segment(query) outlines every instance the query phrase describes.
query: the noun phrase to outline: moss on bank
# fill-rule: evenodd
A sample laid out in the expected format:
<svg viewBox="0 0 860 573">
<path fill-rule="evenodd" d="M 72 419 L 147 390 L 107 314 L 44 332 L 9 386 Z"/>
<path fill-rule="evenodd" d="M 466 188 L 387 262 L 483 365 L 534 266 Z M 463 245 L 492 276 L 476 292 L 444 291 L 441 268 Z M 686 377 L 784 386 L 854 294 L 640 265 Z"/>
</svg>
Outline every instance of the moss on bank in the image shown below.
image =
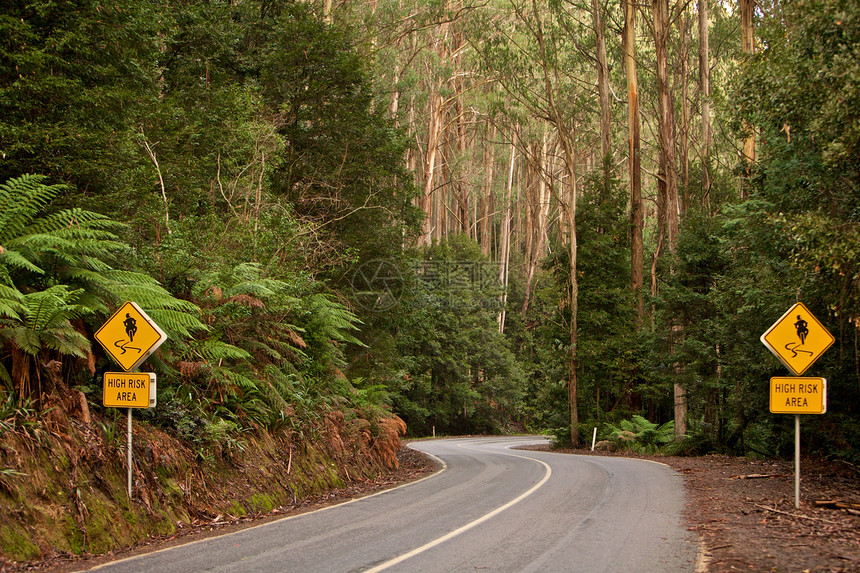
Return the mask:
<svg viewBox="0 0 860 573">
<path fill-rule="evenodd" d="M 62 428 L 47 422 L 33 431 L 6 431 L 0 435 L 0 507 L 0 555 L 6 562 L 21 563 L 63 554 L 101 554 L 116 548 L 136 546 L 151 537 L 173 534 L 177 528 L 223 516 L 231 518 L 264 514 L 307 497 L 346 485 L 352 478 L 375 476 L 397 466 L 394 454 L 406 425 L 396 417 L 382 426 L 386 429 L 376 436 L 354 430 L 355 424 L 344 424 L 344 415 L 328 414 L 315 442 L 300 441 L 288 434 L 244 436 L 244 451 L 202 457 L 184 443 L 158 429 L 136 420 L 133 429 L 133 494 L 130 500 L 127 491 L 124 443 L 116 443 L 109 428 L 65 418 Z"/>
</svg>

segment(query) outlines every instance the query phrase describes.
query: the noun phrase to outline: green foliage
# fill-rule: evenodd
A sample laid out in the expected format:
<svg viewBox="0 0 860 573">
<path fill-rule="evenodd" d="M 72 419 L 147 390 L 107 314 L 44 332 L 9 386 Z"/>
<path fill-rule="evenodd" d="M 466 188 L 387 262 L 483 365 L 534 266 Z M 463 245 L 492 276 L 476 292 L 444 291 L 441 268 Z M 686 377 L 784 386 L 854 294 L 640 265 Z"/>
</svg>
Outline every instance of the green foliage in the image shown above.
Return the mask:
<svg viewBox="0 0 860 573">
<path fill-rule="evenodd" d="M 390 327 L 395 331 L 396 375 L 389 383 L 393 407 L 407 423 L 408 431 L 416 435 L 429 435 L 435 426 L 437 433 L 453 434 L 502 431 L 510 421 L 518 416 L 523 390 L 523 375 L 506 338 L 499 333 L 498 319 L 500 290 L 497 280 L 498 266 L 486 260 L 472 241 L 458 237 L 423 251 L 424 257 L 415 260 L 406 291 L 399 302 Z"/>
<path fill-rule="evenodd" d="M 0 124 L 0 182 L 25 173 L 42 173 L 57 181 L 76 182 L 83 188 L 106 185 L 112 175 L 117 144 L 134 124 L 130 119 L 135 109 L 149 102 L 155 92 L 154 57 L 158 53 L 154 5 L 134 0 L 119 0 L 107 11 L 100 2 L 90 0 L 53 2 L 49 1 L 9 0 L 0 7 Z"/>
<path fill-rule="evenodd" d="M 523 261 L 513 246 L 504 335 L 499 334 L 499 270 L 472 241 L 456 236 L 417 254 L 405 250 L 419 221 L 412 175 L 403 170 L 407 141 L 388 116 L 392 91 L 419 111 L 431 84 L 459 115 L 492 116 L 503 131 L 517 127 L 521 147 L 543 141 L 548 124 L 567 131 L 582 157 L 593 146 L 592 33 L 573 4 L 510 3 L 449 14 L 444 3 L 419 4 L 415 14 L 365 35 L 345 24 L 364 15 L 360 4 L 340 4 L 333 24 L 320 20 L 312 3 L 229 2 L 161 4 L 119 0 L 108 9 L 94 0 L 63 2 L 11 0 L 0 8 L 0 254 L 0 377 L 19 403 L 37 407 L 54 379 L 90 392 L 98 385 L 83 363 L 102 372 L 108 361 L 90 348 L 89 334 L 121 302 L 135 299 L 171 337 L 151 363 L 159 373 L 159 409 L 144 415 L 192 443 L 202 456 L 242 454 L 242 433 L 257 428 L 312 433 L 327 409 L 352 409 L 355 415 L 383 416 L 389 406 L 406 419 L 412 434 L 503 431 L 524 426 L 537 430 L 566 428 L 570 309 L 566 299 L 570 261 L 557 224 L 550 229 L 550 254 L 532 283 L 526 314 Z M 737 15 L 721 8 L 712 11 L 713 103 L 722 114 L 732 110 L 737 131 L 750 124 L 759 132 L 759 160 L 748 184 L 749 200 L 732 205 L 737 183 L 724 164 L 735 152 L 723 135 L 713 145 L 709 201 L 688 205 L 677 249 L 657 260 L 648 320 L 637 329 L 630 283 L 627 189 L 608 164 L 578 180 L 578 369 L 580 417 L 631 435 L 636 448 L 655 449 L 669 433 L 672 410 L 671 389 L 676 382 L 688 390 L 690 437 L 678 449 L 784 453 L 790 428 L 767 412 L 766 379 L 781 369 L 757 338 L 790 303 L 801 298 L 841 341 L 815 367 L 831 381 L 830 415 L 810 421 L 809 439 L 820 452 L 855 457 L 858 413 L 857 355 L 850 350 L 860 314 L 858 163 L 858 8 L 849 0 L 800 0 L 760 6 L 760 51 L 735 70 Z M 350 272 L 374 259 L 388 262 L 403 278 L 397 306 L 386 313 L 359 307 Z M 485 159 L 471 143 L 445 146 L 445 182 L 482 189 Z M 442 42 L 466 37 L 455 64 L 440 52 L 417 48 L 441 19 L 453 30 Z M 693 165 L 689 194 L 702 199 L 703 165 Z M 497 83 L 467 90 L 470 65 Z M 394 3 L 382 3 L 370 18 L 398 20 Z M 654 89 L 652 76 L 640 74 L 643 103 Z M 372 77 L 369 54 L 391 65 Z M 645 69 L 654 55 L 646 40 L 638 53 Z M 724 90 L 726 74 L 737 75 L 731 101 Z M 621 85 L 620 67 L 612 65 L 612 85 Z M 660 238 L 648 235 L 648 250 L 655 251 Z M 408 132 L 422 145 L 422 130 Z"/>
<path fill-rule="evenodd" d="M 660 425 L 650 422 L 645 418 L 639 415 L 634 415 L 630 420 L 621 420 L 615 424 L 606 422 L 602 430 L 604 438 L 614 441 L 620 448 L 646 453 L 654 453 L 662 446 L 674 441 L 674 421 L 670 421 Z"/>
<path fill-rule="evenodd" d="M 752 183 L 753 200 L 737 208 L 726 224 L 726 252 L 731 254 L 730 281 L 720 280 L 718 308 L 733 309 L 741 316 L 735 341 L 749 344 L 796 300 L 802 300 L 843 345 L 856 336 L 860 311 L 860 254 L 856 248 L 860 210 L 860 193 L 858 100 L 860 73 L 858 62 L 860 9 L 855 2 L 840 0 L 802 0 L 764 10 L 759 31 L 764 49 L 749 62 L 738 79 L 736 97 L 744 118 L 760 132 L 759 156 Z M 764 379 L 785 370 L 764 352 L 759 360 L 741 344 L 732 344 L 724 355 L 722 373 L 746 391 L 730 393 L 734 418 L 726 442 L 734 449 L 739 443 L 759 450 L 789 452 L 791 428 L 777 417 L 768 415 Z M 831 349 L 809 372 L 829 379 L 828 415 L 810 421 L 810 448 L 845 456 L 844 439 L 858 426 L 858 356 Z M 752 443 L 770 435 L 770 447 Z M 841 432 L 824 418 L 838 417 Z M 754 311 L 767 319 L 751 321 Z M 736 261 L 747 269 L 745 278 Z M 719 325 L 729 334 L 727 324 Z"/>
</svg>

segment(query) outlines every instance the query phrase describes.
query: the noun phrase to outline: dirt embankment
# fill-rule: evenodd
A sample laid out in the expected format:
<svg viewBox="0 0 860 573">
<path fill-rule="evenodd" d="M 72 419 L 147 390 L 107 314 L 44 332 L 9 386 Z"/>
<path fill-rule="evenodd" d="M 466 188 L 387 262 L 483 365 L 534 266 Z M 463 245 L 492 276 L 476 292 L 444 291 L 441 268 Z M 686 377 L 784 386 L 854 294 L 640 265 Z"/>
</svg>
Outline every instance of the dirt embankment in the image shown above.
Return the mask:
<svg viewBox="0 0 860 573">
<path fill-rule="evenodd" d="M 0 428 L 0 566 L 0 572 L 62 567 L 77 561 L 166 540 L 177 540 L 191 533 L 221 530 L 298 510 L 307 505 L 358 493 L 363 489 L 383 487 L 398 476 L 400 442 L 406 426 L 398 417 L 369 421 L 352 412 L 327 412 L 318 426 L 301 437 L 284 432 L 277 436 L 261 432 L 241 440 L 229 439 L 195 450 L 162 431 L 142 423 L 133 423 L 133 499 L 127 496 L 125 417 L 113 423 L 87 421 L 57 413 L 45 423 L 19 421 L 16 425 Z"/>
</svg>

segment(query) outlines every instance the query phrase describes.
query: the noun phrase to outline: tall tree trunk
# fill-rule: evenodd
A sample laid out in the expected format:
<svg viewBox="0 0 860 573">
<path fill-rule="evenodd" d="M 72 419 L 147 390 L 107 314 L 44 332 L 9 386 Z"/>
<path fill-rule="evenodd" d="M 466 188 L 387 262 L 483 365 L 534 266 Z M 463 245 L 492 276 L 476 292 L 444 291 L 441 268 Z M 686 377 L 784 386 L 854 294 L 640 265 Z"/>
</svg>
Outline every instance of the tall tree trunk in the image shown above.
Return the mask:
<svg viewBox="0 0 860 573">
<path fill-rule="evenodd" d="M 662 223 L 666 230 L 666 243 L 671 253 L 675 250 L 679 225 L 679 213 L 678 190 L 675 148 L 675 130 L 674 107 L 669 78 L 668 55 L 668 42 L 670 31 L 670 17 L 668 0 L 652 0 L 654 27 L 657 74 L 660 173 L 662 173 L 662 186 L 658 185 L 661 190 L 658 200 Z"/>
<path fill-rule="evenodd" d="M 740 0 L 742 37 L 742 47 L 744 54 L 751 55 L 754 51 L 754 39 L 753 16 L 755 5 L 755 0 Z M 743 158 L 745 171 L 749 177 L 755 158 L 756 137 L 753 126 L 745 121 L 745 129 L 746 135 L 743 146 Z M 748 196 L 746 184 L 741 186 L 741 198 L 744 199 Z"/>
<path fill-rule="evenodd" d="M 534 232 L 536 216 L 537 193 L 537 182 L 540 176 L 536 171 L 539 160 L 539 146 L 537 142 L 531 141 L 527 146 L 526 156 L 527 160 L 524 166 L 525 178 L 525 183 L 523 187 L 524 206 L 523 213 L 524 217 L 523 234 L 523 265 L 525 269 L 526 280 L 525 291 L 527 298 L 529 289 L 529 275 L 535 259 L 534 254 Z"/>
<path fill-rule="evenodd" d="M 640 114 L 638 92 L 638 81 L 635 56 L 636 52 L 635 38 L 636 6 L 632 0 L 624 0 L 623 60 L 627 83 L 628 105 L 628 162 L 630 194 L 631 240 L 631 286 L 636 302 L 636 320 L 637 328 L 642 326 L 644 319 L 643 287 L 644 283 L 644 244 L 643 240 L 644 220 L 644 209 L 641 193 Z"/>
<path fill-rule="evenodd" d="M 710 158 L 712 139 L 712 135 L 710 111 L 710 70 L 709 47 L 709 0 L 698 0 L 699 55 L 700 96 L 702 129 L 701 131 L 702 143 L 703 199 L 706 207 L 710 210 L 710 190 L 712 184 Z"/>
<path fill-rule="evenodd" d="M 438 238 L 441 231 L 439 217 L 445 214 L 439 209 L 441 197 L 435 191 L 435 178 L 436 164 L 441 145 L 446 113 L 446 101 L 442 94 L 442 80 L 435 77 L 429 91 L 428 104 L 428 122 L 427 145 L 424 156 L 422 193 L 418 203 L 425 215 L 421 233 L 418 239 L 418 246 L 431 245 L 434 235 Z M 449 21 L 441 21 L 437 27 L 438 33 L 435 39 L 435 49 L 441 62 L 446 62 L 449 57 L 448 47 Z M 448 10 L 448 0 L 443 0 L 443 12 Z M 433 74 L 435 70 L 430 70 L 429 74 Z"/>
<path fill-rule="evenodd" d="M 456 139 L 457 159 L 456 164 L 460 165 L 466 155 L 467 141 L 466 116 L 466 107 L 464 103 L 464 97 L 465 87 L 464 83 L 465 73 L 461 73 L 463 68 L 462 61 L 462 56 L 464 41 L 462 31 L 457 30 L 452 35 L 454 43 L 454 66 L 455 74 L 453 79 L 456 96 Z M 455 186 L 457 203 L 455 211 L 460 233 L 470 235 L 471 230 L 470 187 L 463 173 L 458 169 Z"/>
<path fill-rule="evenodd" d="M 539 259 L 544 257 L 547 253 L 549 216 L 551 191 L 547 182 L 549 177 L 551 180 L 552 166 L 548 150 L 548 144 L 549 134 L 545 129 L 542 141 L 541 161 L 539 167 L 541 176 L 539 180 L 539 207 L 537 225 L 537 234 L 536 257 Z"/>
<path fill-rule="evenodd" d="M 568 186 L 567 217 L 569 232 L 569 301 L 570 309 L 568 371 L 568 388 L 570 413 L 571 443 L 575 445 L 581 442 L 578 430 L 578 284 L 577 270 L 578 264 L 578 248 L 576 218 L 577 205 L 576 158 L 572 146 L 572 142 L 564 139 L 565 160 Z"/>
<path fill-rule="evenodd" d="M 450 153 L 451 148 L 449 131 L 443 128 L 449 123 L 447 120 L 448 113 L 445 113 L 442 118 L 442 133 L 440 137 L 439 156 L 439 161 L 441 169 L 441 176 L 434 189 L 433 228 L 433 238 L 439 243 L 447 235 L 448 213 L 448 193 L 450 185 L 450 175 L 448 169 L 450 164 L 446 152 Z"/>
<path fill-rule="evenodd" d="M 601 14 L 599 0 L 592 0 L 593 21 L 596 35 L 596 55 L 597 83 L 601 114 L 601 151 L 600 164 L 602 165 L 607 156 L 611 153 L 611 114 L 608 69 L 605 38 L 605 28 Z"/>
<path fill-rule="evenodd" d="M 497 133 L 497 128 L 494 124 L 491 131 L 489 123 L 487 126 L 488 139 L 484 146 L 484 184 L 483 195 L 481 199 L 481 217 L 479 223 L 481 251 L 485 255 L 489 255 L 491 251 L 494 206 L 492 185 L 494 176 L 495 154 L 496 145 L 495 140 Z"/>
<path fill-rule="evenodd" d="M 516 153 L 516 131 L 512 137 L 508 177 L 503 204 L 503 208 L 500 235 L 499 263 L 499 281 L 502 287 L 502 293 L 500 298 L 501 308 L 498 316 L 499 330 L 503 335 L 506 315 L 507 291 L 509 276 L 510 246 L 511 240 L 512 193 L 515 173 Z"/>
<path fill-rule="evenodd" d="M 579 444 L 581 440 L 578 432 L 578 410 L 577 379 L 578 359 L 577 336 L 578 301 L 577 253 L 576 205 L 577 195 L 577 164 L 575 130 L 575 120 L 564 116 L 556 103 L 555 94 L 549 62 L 537 0 L 531 0 L 536 19 L 535 31 L 541 54 L 540 60 L 544 85 L 543 95 L 546 99 L 546 112 L 557 131 L 564 155 L 564 165 L 566 177 L 567 197 L 562 206 L 566 213 L 569 247 L 569 301 L 571 316 L 569 327 L 570 344 L 568 358 L 568 396 L 570 412 L 571 443 Z"/>
<path fill-rule="evenodd" d="M 535 143 L 535 150 L 533 154 L 533 176 L 529 188 L 532 192 L 527 210 L 529 215 L 526 233 L 526 248 L 525 252 L 526 280 L 523 305 L 521 311 L 525 317 L 529 306 L 537 267 L 541 259 L 546 253 L 547 227 L 549 204 L 549 193 L 546 180 L 549 175 L 548 156 L 548 133 L 545 129 L 539 149 Z"/>
<path fill-rule="evenodd" d="M 679 186 L 680 192 L 679 202 L 681 215 L 686 212 L 690 203 L 689 192 L 689 145 L 690 123 L 689 84 L 688 80 L 689 68 L 689 45 L 690 25 L 688 12 L 685 4 L 679 17 L 680 35 L 680 57 L 679 76 L 676 83 L 680 83 L 681 89 L 680 170 Z"/>
<path fill-rule="evenodd" d="M 442 97 L 436 89 L 430 94 L 428 114 L 428 128 L 427 143 L 424 155 L 422 192 L 419 198 L 419 206 L 425 217 L 422 224 L 422 230 L 418 240 L 418 246 L 429 246 L 432 242 L 434 226 L 433 212 L 434 177 L 444 112 L 442 104 Z"/>
<path fill-rule="evenodd" d="M 670 29 L 670 14 L 668 0 L 652 0 L 657 71 L 658 117 L 660 140 L 659 170 L 662 180 L 658 182 L 658 201 L 659 221 L 665 233 L 666 241 L 670 254 L 675 252 L 679 227 L 679 209 L 675 152 L 674 108 L 669 80 L 668 61 L 668 41 Z M 683 437 L 686 433 L 686 398 L 684 388 L 675 383 L 674 391 L 675 438 Z"/>
</svg>

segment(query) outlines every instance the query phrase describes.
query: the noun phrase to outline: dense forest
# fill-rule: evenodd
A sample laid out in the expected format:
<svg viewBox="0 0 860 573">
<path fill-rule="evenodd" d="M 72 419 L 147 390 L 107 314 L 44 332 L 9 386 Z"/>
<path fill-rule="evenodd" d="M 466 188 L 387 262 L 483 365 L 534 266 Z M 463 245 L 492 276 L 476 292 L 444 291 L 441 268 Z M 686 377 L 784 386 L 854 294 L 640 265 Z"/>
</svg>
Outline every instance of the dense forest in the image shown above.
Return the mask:
<svg viewBox="0 0 860 573">
<path fill-rule="evenodd" d="M 170 337 L 144 367 L 158 374 L 158 406 L 135 417 L 211 453 L 260 432 L 313 436 L 331 411 L 374 421 L 399 415 L 411 436 L 522 431 L 551 433 L 561 443 L 629 432 L 643 449 L 663 444 L 677 453 L 787 454 L 793 443 L 793 418 L 768 412 L 768 379 L 788 372 L 758 339 L 793 303 L 802 301 L 837 340 L 807 373 L 828 380 L 828 413 L 804 418 L 804 450 L 856 462 L 860 451 L 860 4 L 849 0 L 719 0 L 630 2 L 626 0 L 314 0 L 5 0 L 0 15 L 0 434 L 43 422 L 73 402 L 103 417 L 117 414 L 101 407 L 102 374 L 116 369 L 92 335 L 125 300 L 135 300 Z"/>
</svg>

